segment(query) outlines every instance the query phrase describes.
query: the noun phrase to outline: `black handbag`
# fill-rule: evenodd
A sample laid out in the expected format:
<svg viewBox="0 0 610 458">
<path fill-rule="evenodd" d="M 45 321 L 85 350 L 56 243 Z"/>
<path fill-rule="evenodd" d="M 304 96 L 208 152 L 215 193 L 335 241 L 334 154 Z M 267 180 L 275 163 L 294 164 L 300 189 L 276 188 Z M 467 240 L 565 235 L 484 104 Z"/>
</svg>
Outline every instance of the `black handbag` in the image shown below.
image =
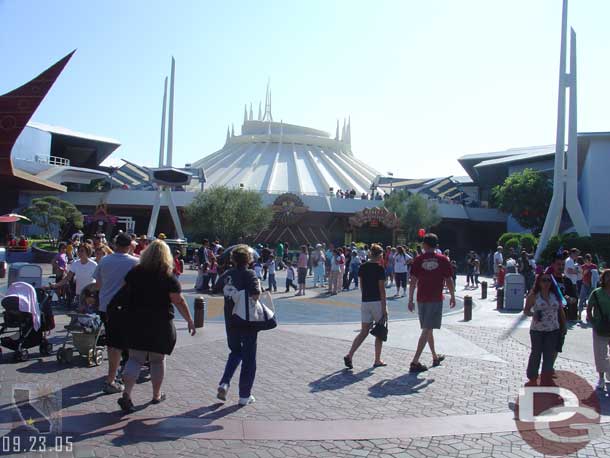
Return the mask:
<svg viewBox="0 0 610 458">
<path fill-rule="evenodd" d="M 375 323 L 371 329 L 370 332 L 371 335 L 381 339 L 383 342 L 387 341 L 388 331 L 388 326 L 387 319 L 383 319 Z"/>
</svg>

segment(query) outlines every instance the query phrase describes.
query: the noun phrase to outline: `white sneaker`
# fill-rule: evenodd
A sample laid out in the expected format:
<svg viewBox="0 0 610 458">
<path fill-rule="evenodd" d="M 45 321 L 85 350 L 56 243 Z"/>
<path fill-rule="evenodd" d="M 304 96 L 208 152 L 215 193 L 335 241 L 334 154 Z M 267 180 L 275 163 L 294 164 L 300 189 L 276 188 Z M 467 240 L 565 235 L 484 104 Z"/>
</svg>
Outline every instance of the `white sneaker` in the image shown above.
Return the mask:
<svg viewBox="0 0 610 458">
<path fill-rule="evenodd" d="M 239 402 L 238 400 L 239 405 L 244 406 L 252 404 L 256 401 L 255 397 L 252 395 L 251 395 L 247 398 L 239 398 Z"/>
<path fill-rule="evenodd" d="M 226 401 L 227 397 L 227 393 L 229 388 L 229 384 L 222 384 L 218 386 L 217 397 L 219 400 Z"/>
</svg>

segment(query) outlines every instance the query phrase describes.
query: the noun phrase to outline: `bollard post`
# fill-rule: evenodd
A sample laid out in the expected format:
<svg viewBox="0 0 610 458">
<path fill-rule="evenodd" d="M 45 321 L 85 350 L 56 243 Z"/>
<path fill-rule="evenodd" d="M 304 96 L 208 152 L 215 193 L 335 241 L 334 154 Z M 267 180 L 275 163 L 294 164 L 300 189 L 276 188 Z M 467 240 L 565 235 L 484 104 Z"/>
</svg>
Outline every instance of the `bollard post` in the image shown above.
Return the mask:
<svg viewBox="0 0 610 458">
<path fill-rule="evenodd" d="M 195 328 L 202 328 L 204 325 L 205 301 L 205 299 L 201 296 L 195 297 L 194 306 L 194 320 Z"/>
<path fill-rule="evenodd" d="M 504 289 L 502 288 L 498 288 L 497 291 L 497 310 L 500 310 L 504 308 Z"/>
<path fill-rule="evenodd" d="M 481 299 L 487 299 L 487 295 L 488 285 L 487 281 L 482 281 L 481 284 Z"/>
<path fill-rule="evenodd" d="M 465 296 L 464 297 L 464 321 L 470 321 L 472 318 L 472 297 L 467 295 Z"/>
</svg>

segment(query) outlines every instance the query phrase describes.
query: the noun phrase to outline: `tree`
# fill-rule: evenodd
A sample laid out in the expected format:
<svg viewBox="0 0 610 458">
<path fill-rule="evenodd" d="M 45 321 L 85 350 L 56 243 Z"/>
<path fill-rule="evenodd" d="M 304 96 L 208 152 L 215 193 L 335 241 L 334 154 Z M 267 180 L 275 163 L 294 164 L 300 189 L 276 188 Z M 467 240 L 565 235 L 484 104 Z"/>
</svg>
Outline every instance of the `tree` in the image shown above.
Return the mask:
<svg viewBox="0 0 610 458">
<path fill-rule="evenodd" d="M 428 229 L 439 224 L 442 219 L 439 214 L 438 207 L 436 203 L 418 194 L 410 194 L 406 189 L 392 192 L 384 201 L 384 206 L 390 211 L 396 213 L 400 220 L 401 224 L 401 228 L 405 233 L 407 240 L 412 241 L 417 240 L 417 233 L 420 228 Z"/>
<path fill-rule="evenodd" d="M 192 203 L 186 207 L 187 226 L 191 236 L 197 238 L 218 238 L 225 244 L 237 243 L 240 238 L 247 238 L 254 235 L 267 227 L 271 222 L 273 215 L 271 208 L 263 206 L 260 194 L 254 191 L 221 187 L 215 187 L 197 194 Z"/>
<path fill-rule="evenodd" d="M 520 225 L 527 229 L 531 229 L 535 234 L 539 234 L 543 226 L 553 192 L 551 183 L 545 175 L 532 169 L 526 169 L 519 173 L 508 176 L 503 184 L 493 188 L 492 192 L 493 204 L 501 210 L 512 215 Z"/>
<path fill-rule="evenodd" d="M 53 234 L 57 238 L 64 239 L 68 238 L 71 230 L 81 229 L 83 226 L 83 215 L 73 204 L 53 196 L 47 196 L 33 199 L 31 205 L 23 211 L 26 216 L 31 219 L 33 223 L 43 229 L 49 241 L 53 241 Z"/>
</svg>

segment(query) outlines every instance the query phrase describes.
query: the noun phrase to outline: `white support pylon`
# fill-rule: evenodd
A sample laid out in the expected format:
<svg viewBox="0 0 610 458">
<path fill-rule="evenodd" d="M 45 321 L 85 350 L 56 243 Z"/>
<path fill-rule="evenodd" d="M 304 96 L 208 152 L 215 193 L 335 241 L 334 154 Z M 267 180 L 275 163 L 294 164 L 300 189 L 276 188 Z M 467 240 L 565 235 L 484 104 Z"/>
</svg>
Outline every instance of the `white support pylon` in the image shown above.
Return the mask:
<svg viewBox="0 0 610 458">
<path fill-rule="evenodd" d="M 553 194 L 536 253 L 536 259 L 539 259 L 551 237 L 558 234 L 564 208 L 566 209 L 579 236 L 590 236 L 590 231 L 578 197 L 578 158 L 577 135 L 577 77 L 576 54 L 576 34 L 571 28 L 570 45 L 570 72 L 566 74 L 567 48 L 567 32 L 568 0 L 563 0 L 559 81 L 557 128 L 554 171 Z M 566 91 L 570 89 L 569 108 L 567 152 L 565 147 L 566 101 Z"/>
</svg>

